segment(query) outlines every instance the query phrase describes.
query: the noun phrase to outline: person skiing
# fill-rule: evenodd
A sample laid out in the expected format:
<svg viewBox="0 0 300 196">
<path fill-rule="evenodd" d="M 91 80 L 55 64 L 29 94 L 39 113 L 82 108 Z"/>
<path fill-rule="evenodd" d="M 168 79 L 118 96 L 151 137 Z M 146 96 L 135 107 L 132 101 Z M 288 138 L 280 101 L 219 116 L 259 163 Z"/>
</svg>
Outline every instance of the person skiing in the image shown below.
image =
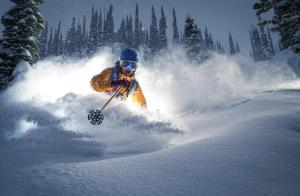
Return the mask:
<svg viewBox="0 0 300 196">
<path fill-rule="evenodd" d="M 112 94 L 117 91 L 115 90 L 120 89 L 116 97 L 126 100 L 132 94 L 133 102 L 140 106 L 145 108 L 147 107 L 146 100 L 143 94 L 143 92 L 138 82 L 135 78 L 135 73 L 137 68 L 138 58 L 138 54 L 133 50 L 128 48 L 122 51 L 119 58 L 119 61 L 116 62 L 114 67 L 107 68 L 103 70 L 100 74 L 93 76 L 90 82 L 91 86 L 95 91 L 100 92 L 104 92 Z"/>
</svg>

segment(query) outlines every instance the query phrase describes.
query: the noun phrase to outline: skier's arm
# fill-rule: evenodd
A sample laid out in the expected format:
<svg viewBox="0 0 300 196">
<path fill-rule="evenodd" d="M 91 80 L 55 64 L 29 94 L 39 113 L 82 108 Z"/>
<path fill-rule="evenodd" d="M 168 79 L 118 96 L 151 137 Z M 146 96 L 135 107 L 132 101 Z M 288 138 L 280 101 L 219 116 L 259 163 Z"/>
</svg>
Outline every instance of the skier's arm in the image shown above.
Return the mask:
<svg viewBox="0 0 300 196">
<path fill-rule="evenodd" d="M 105 91 L 113 89 L 112 88 L 110 77 L 112 72 L 112 70 L 111 68 L 107 68 L 99 74 L 94 76 L 91 80 L 90 83 L 91 87 L 96 91 L 100 92 Z"/>
<path fill-rule="evenodd" d="M 146 100 L 143 94 L 142 90 L 140 86 L 138 86 L 134 93 L 133 98 L 134 103 L 135 103 L 144 108 L 148 107 L 147 106 Z"/>
</svg>

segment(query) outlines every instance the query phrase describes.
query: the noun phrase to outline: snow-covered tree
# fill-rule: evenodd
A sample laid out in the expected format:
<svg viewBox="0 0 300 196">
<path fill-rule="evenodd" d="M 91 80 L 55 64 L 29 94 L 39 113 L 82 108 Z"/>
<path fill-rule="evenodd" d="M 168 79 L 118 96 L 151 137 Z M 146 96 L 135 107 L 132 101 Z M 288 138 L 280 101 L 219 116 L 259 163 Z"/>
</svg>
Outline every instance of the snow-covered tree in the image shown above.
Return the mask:
<svg viewBox="0 0 300 196">
<path fill-rule="evenodd" d="M 291 47 L 294 51 L 296 53 L 300 54 L 300 4 L 299 0 L 258 0 L 258 2 L 254 4 L 253 8 L 255 9 L 258 16 L 260 16 L 264 13 L 268 12 L 273 9 L 274 16 L 269 19 L 264 19 L 259 21 L 259 26 L 263 26 L 268 24 L 272 24 L 272 30 L 279 32 L 280 38 L 280 49 L 282 50 Z"/>
<path fill-rule="evenodd" d="M 39 40 L 40 56 L 41 58 L 45 58 L 47 54 L 47 50 L 48 34 L 48 23 L 47 21 L 45 27 L 44 31 L 41 32 Z"/>
<path fill-rule="evenodd" d="M 134 29 L 134 41 L 133 46 L 135 49 L 139 49 L 140 46 L 142 41 L 142 26 L 139 19 L 139 7 L 137 3 L 136 6 L 135 14 Z"/>
<path fill-rule="evenodd" d="M 1 21 L 4 27 L 3 33 L 3 37 L 0 41 L 0 88 L 5 88 L 8 84 L 13 78 L 13 72 L 18 63 L 24 61 L 32 64 L 38 61 L 40 52 L 39 47 L 38 38 L 40 33 L 44 28 L 44 21 L 42 17 L 39 12 L 39 6 L 44 0 L 10 0 L 15 3 L 14 7 L 9 10 L 6 14 L 2 16 Z"/>
<path fill-rule="evenodd" d="M 133 22 L 131 14 L 129 17 L 127 15 L 125 24 L 126 40 L 126 47 L 133 48 L 134 46 L 134 41 L 133 26 Z"/>
<path fill-rule="evenodd" d="M 173 24 L 172 22 L 173 30 L 173 42 L 175 43 L 179 43 L 179 34 L 177 22 L 177 19 L 174 7 L 173 9 Z"/>
<path fill-rule="evenodd" d="M 94 7 L 92 7 L 92 13 L 90 23 L 90 27 L 88 39 L 87 52 L 88 55 L 91 55 L 96 52 L 97 46 L 96 42 L 97 44 L 98 27 L 98 14 L 99 13 L 95 12 Z"/>
<path fill-rule="evenodd" d="M 50 33 L 49 40 L 47 44 L 47 56 L 49 56 L 53 55 L 52 43 L 53 41 L 53 28 L 51 27 Z"/>
<path fill-rule="evenodd" d="M 236 40 L 235 51 L 236 54 L 240 53 L 240 48 L 238 42 Z"/>
<path fill-rule="evenodd" d="M 266 59 L 266 57 L 263 51 L 262 43 L 260 35 L 258 29 L 256 27 L 252 26 L 252 28 L 249 33 L 250 33 L 250 38 L 252 49 L 252 55 L 255 61 L 267 60 Z"/>
<path fill-rule="evenodd" d="M 156 54 L 158 50 L 158 42 L 159 38 L 158 29 L 157 19 L 155 13 L 154 7 L 152 6 L 151 10 L 152 16 L 151 14 L 151 19 L 149 40 L 149 47 L 152 54 Z"/>
<path fill-rule="evenodd" d="M 230 31 L 228 37 L 229 39 L 230 54 L 233 55 L 237 52 L 236 51 L 234 46 L 234 42 L 231 34 Z"/>
<path fill-rule="evenodd" d="M 84 56 L 86 53 L 86 51 L 88 39 L 87 31 L 86 22 L 86 17 L 84 14 L 83 18 L 82 27 L 82 49 Z"/>
<path fill-rule="evenodd" d="M 104 40 L 105 44 L 109 46 L 114 42 L 114 26 L 113 11 L 113 7 L 114 6 L 110 5 L 109 10 L 106 15 L 106 17 L 104 23 L 104 30 L 103 28 Z"/>
<path fill-rule="evenodd" d="M 263 53 L 266 58 L 270 58 L 271 56 L 271 54 L 269 54 L 269 50 L 270 46 L 269 48 L 268 38 L 264 28 L 264 26 L 260 26 L 260 35 L 262 47 Z"/>
<path fill-rule="evenodd" d="M 184 44 L 187 51 L 187 55 L 191 58 L 199 60 L 200 60 L 205 57 L 203 56 L 204 48 L 202 45 L 200 38 L 200 31 L 198 27 L 194 24 L 194 20 L 189 16 L 188 16 L 185 21 L 184 32 Z"/>
<path fill-rule="evenodd" d="M 97 22 L 98 23 L 97 28 L 97 46 L 98 48 L 102 46 L 103 46 L 104 42 L 103 44 L 103 22 L 102 15 L 102 11 L 100 10 Z"/>
<path fill-rule="evenodd" d="M 163 7 L 161 7 L 161 17 L 159 21 L 159 49 L 162 49 L 167 48 L 167 36 L 166 31 L 167 29 L 166 18 L 165 16 Z"/>
<path fill-rule="evenodd" d="M 121 22 L 120 28 L 118 30 L 118 41 L 120 44 L 122 49 L 124 49 L 128 47 L 127 44 L 126 36 L 126 32 L 125 19 L 123 18 Z"/>
<path fill-rule="evenodd" d="M 55 31 L 55 32 L 52 44 L 52 54 L 56 56 L 61 55 L 59 52 L 60 45 L 59 47 L 60 42 L 61 28 L 61 22 L 59 22 L 58 27 Z"/>
<path fill-rule="evenodd" d="M 270 32 L 269 27 L 267 27 L 268 35 L 269 49 L 269 53 L 271 57 L 275 56 L 275 50 L 272 37 Z"/>
</svg>

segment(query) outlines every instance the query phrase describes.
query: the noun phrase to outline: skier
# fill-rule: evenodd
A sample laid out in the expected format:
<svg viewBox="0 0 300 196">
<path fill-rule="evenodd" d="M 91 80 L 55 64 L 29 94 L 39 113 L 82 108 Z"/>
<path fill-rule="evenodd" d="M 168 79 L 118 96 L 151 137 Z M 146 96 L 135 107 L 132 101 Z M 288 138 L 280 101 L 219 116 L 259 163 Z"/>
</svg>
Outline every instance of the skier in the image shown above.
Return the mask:
<svg viewBox="0 0 300 196">
<path fill-rule="evenodd" d="M 96 75 L 91 79 L 90 83 L 92 88 L 96 91 L 100 92 L 104 92 L 112 94 L 120 87 L 119 92 L 116 97 L 126 100 L 130 94 L 131 96 L 132 94 L 133 102 L 142 107 L 146 108 L 146 100 L 144 96 L 141 88 L 138 82 L 135 78 L 135 72 L 137 68 L 138 58 L 138 54 L 134 50 L 130 49 L 126 49 L 121 52 L 119 59 L 116 63 L 114 67 L 107 68 L 100 73 L 101 74 Z"/>
</svg>

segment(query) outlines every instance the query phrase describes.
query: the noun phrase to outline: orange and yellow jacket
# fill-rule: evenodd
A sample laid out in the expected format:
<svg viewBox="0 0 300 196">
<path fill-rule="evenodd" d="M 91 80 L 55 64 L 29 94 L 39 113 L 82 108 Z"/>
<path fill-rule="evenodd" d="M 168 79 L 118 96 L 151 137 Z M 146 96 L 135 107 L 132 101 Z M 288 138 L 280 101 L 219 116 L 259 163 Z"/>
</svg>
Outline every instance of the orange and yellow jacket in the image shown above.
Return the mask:
<svg viewBox="0 0 300 196">
<path fill-rule="evenodd" d="M 115 89 L 113 89 L 111 84 L 113 80 L 112 77 L 113 73 L 113 69 L 118 69 L 117 65 L 116 67 L 112 68 L 107 68 L 100 73 L 101 74 L 96 75 L 92 78 L 90 82 L 91 86 L 95 91 L 102 92 L 112 93 Z M 120 89 L 120 95 L 123 95 L 122 98 L 127 99 L 130 94 L 132 94 L 133 99 L 134 103 L 135 103 L 142 107 L 146 107 L 146 100 L 144 96 L 141 88 L 139 84 L 135 83 L 137 84 L 133 90 L 131 91 L 127 89 L 123 88 Z M 119 80 L 123 80 L 123 79 L 127 80 L 131 82 L 135 80 L 134 75 L 132 76 L 127 76 L 120 71 L 117 71 L 118 79 Z"/>
</svg>

